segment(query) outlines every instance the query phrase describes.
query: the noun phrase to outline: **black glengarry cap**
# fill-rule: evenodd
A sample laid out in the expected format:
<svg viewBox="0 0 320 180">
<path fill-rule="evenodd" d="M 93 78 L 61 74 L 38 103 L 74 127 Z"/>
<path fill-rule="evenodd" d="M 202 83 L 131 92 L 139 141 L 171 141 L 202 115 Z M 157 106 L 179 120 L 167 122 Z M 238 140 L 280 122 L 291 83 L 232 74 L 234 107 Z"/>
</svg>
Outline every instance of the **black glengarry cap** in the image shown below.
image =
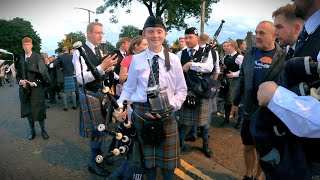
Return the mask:
<svg viewBox="0 0 320 180">
<path fill-rule="evenodd" d="M 185 34 L 194 34 L 198 36 L 198 30 L 194 27 L 189 27 L 191 28 L 187 28 L 185 31 Z"/>
<path fill-rule="evenodd" d="M 164 24 L 163 19 L 160 17 L 149 16 L 146 21 L 143 28 L 144 29 L 148 27 L 155 27 L 164 28 L 162 29 L 166 30 L 166 28 Z"/>
</svg>

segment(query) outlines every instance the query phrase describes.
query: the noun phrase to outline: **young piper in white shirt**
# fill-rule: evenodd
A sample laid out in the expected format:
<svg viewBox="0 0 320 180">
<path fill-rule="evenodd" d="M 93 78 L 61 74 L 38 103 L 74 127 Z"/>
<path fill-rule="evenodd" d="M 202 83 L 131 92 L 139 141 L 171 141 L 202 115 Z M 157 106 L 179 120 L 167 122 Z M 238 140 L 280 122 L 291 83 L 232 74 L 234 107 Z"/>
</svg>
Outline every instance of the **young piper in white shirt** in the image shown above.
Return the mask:
<svg viewBox="0 0 320 180">
<path fill-rule="evenodd" d="M 169 53 L 170 70 L 166 69 L 165 50 L 162 45 L 167 34 L 166 29 L 161 18 L 149 16 L 144 24 L 143 33 L 148 42 L 148 49 L 141 53 L 133 56 L 128 74 L 128 78 L 118 101 L 119 104 L 126 100 L 133 103 L 132 121 L 136 128 L 140 146 L 142 146 L 142 150 L 146 171 L 147 179 L 156 179 L 156 168 L 159 167 L 162 173 L 163 179 L 170 180 L 174 178 L 174 169 L 179 166 L 180 161 L 179 156 L 179 142 L 178 131 L 175 113 L 182 106 L 187 94 L 187 88 L 183 73 L 182 67 L 179 59 L 175 54 Z M 151 86 L 148 82 L 151 69 L 147 59 L 150 59 L 150 65 L 158 61 L 158 67 L 159 74 L 157 84 L 162 88 L 166 87 L 166 93 L 167 93 L 170 105 L 173 107 L 173 111 L 165 115 L 160 113 L 158 114 L 151 114 L 151 108 L 147 96 L 146 89 Z M 163 122 L 165 138 L 158 144 L 147 144 L 142 138 L 145 132 L 142 129 L 144 125 L 151 121 Z M 123 114 L 115 114 L 116 119 L 120 120 L 127 114 L 126 110 Z M 158 73 L 154 72 L 157 77 Z M 156 60 L 153 59 L 158 56 Z"/>
</svg>

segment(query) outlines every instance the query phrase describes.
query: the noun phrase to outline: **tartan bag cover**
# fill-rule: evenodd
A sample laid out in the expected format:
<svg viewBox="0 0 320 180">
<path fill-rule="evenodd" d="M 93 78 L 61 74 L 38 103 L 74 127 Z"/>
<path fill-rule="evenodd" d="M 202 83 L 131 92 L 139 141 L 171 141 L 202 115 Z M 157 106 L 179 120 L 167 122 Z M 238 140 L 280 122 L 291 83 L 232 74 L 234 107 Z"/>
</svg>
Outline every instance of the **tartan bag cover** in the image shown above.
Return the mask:
<svg viewBox="0 0 320 180">
<path fill-rule="evenodd" d="M 90 110 L 92 117 L 92 122 L 94 127 L 98 126 L 100 124 L 105 124 L 105 119 L 102 114 L 101 109 L 102 105 L 101 107 L 102 97 L 103 97 L 102 93 L 96 93 L 89 91 L 87 91 L 87 95 L 82 92 L 81 91 L 79 96 L 81 106 L 80 109 L 80 135 L 85 138 L 89 137 L 88 136 L 88 133 L 91 132 L 92 128 L 91 120 L 90 116 L 89 111 Z M 88 105 L 86 101 L 86 97 L 86 95 L 87 97 L 88 101 Z"/>
</svg>

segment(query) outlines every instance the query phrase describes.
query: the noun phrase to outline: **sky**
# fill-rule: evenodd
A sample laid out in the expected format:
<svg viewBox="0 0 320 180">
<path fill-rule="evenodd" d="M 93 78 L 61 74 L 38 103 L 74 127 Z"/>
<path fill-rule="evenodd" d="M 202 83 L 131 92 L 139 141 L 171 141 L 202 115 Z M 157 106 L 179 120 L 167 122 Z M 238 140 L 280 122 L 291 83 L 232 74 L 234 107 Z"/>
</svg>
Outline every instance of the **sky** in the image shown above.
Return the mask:
<svg viewBox="0 0 320 180">
<path fill-rule="evenodd" d="M 16 17 L 20 17 L 31 22 L 35 31 L 39 34 L 42 41 L 41 51 L 46 52 L 50 55 L 54 54 L 54 50 L 58 47 L 57 43 L 63 39 L 65 35 L 71 32 L 81 31 L 85 33 L 88 20 L 88 12 L 83 10 L 76 9 L 76 7 L 85 8 L 95 11 L 97 7 L 103 4 L 103 0 L 28 0 L 24 1 L 18 0 L 1 0 L 0 5 L 0 19 L 10 20 Z M 272 12 L 281 6 L 291 3 L 291 0 L 221 0 L 218 3 L 211 6 L 212 10 L 211 16 L 204 28 L 205 33 L 212 37 L 223 19 L 225 22 L 218 38 L 218 42 L 222 42 L 229 38 L 236 39 L 245 37 L 248 31 L 254 32 L 257 25 L 260 21 L 265 20 L 273 21 L 272 16 Z M 118 39 L 122 26 L 132 25 L 141 29 L 146 19 L 149 15 L 147 9 L 144 5 L 134 2 L 131 6 L 131 13 L 127 14 L 125 12 L 126 9 L 120 9 L 116 12 L 120 20 L 116 25 L 109 22 L 110 15 L 106 12 L 103 14 L 91 14 L 91 22 L 98 18 L 104 27 L 104 35 L 103 42 L 108 41 L 115 45 Z M 179 31 L 173 30 L 168 33 L 167 39 L 170 45 L 177 39 L 184 35 L 184 30 Z M 195 22 L 194 18 L 186 20 L 189 27 L 196 27 L 200 32 L 200 23 Z"/>
</svg>

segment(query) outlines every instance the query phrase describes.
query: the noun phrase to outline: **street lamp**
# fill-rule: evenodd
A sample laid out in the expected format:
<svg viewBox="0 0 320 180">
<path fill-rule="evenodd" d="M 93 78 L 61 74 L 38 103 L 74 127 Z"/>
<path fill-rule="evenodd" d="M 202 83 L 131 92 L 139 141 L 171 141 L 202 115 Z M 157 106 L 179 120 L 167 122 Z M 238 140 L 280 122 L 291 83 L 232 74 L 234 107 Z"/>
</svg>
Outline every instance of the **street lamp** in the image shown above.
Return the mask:
<svg viewBox="0 0 320 180">
<path fill-rule="evenodd" d="M 95 14 L 96 13 L 88 9 L 78 7 L 74 7 L 74 9 L 79 9 L 84 10 L 88 12 L 88 20 L 90 24 L 90 13 L 91 13 Z"/>
<path fill-rule="evenodd" d="M 201 3 L 201 22 L 200 26 L 201 24 L 200 30 L 201 34 L 204 34 L 204 28 L 205 14 L 205 0 L 202 0 Z"/>
</svg>

